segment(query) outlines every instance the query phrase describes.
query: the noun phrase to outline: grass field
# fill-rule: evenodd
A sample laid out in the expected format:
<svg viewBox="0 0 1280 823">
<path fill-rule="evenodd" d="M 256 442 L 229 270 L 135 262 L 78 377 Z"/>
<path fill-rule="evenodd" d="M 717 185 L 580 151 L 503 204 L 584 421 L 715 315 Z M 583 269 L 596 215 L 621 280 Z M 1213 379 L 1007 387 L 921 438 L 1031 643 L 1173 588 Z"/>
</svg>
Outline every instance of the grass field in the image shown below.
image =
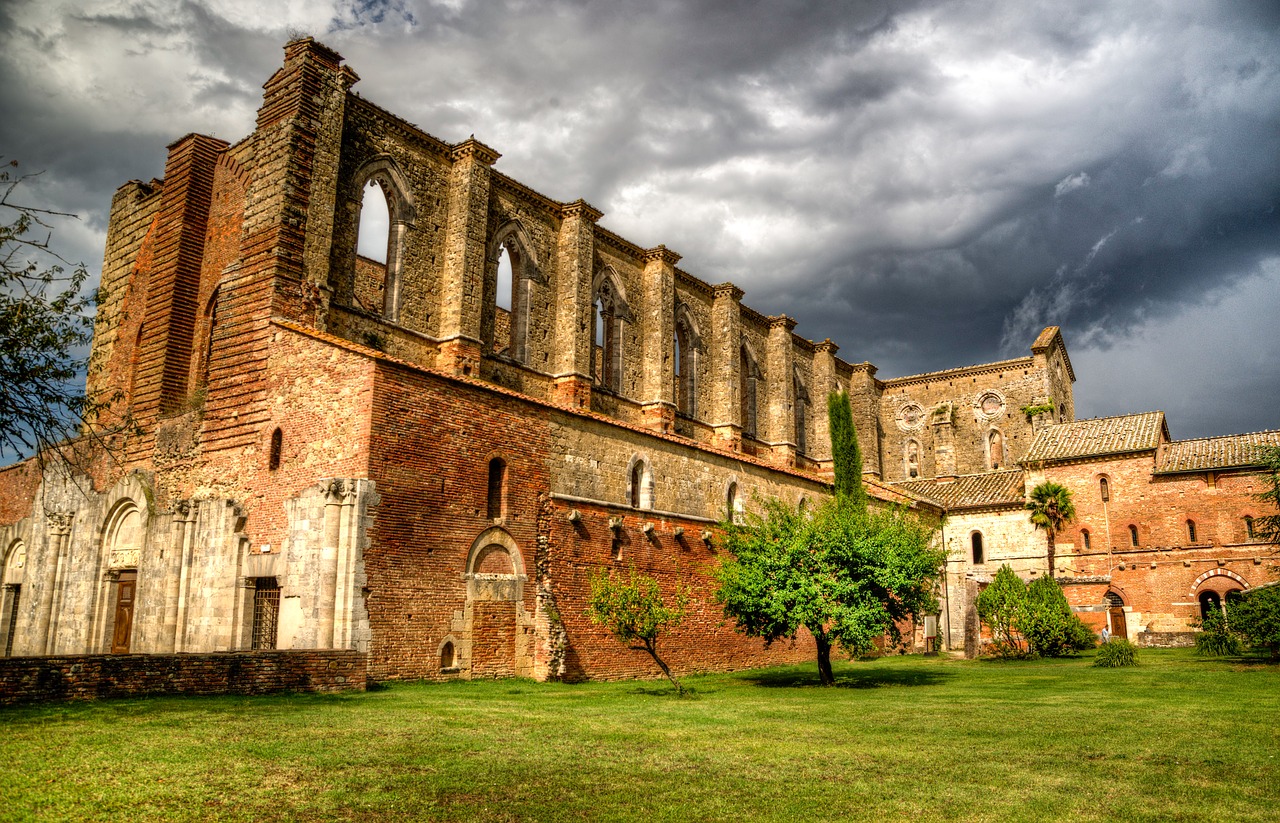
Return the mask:
<svg viewBox="0 0 1280 823">
<path fill-rule="evenodd" d="M 1200 660 L 1184 651 L 1143 651 L 1135 669 L 1093 669 L 1089 655 L 1067 660 L 1010 663 L 903 657 L 837 665 L 837 688 L 819 688 L 814 665 L 686 679 L 695 695 L 678 700 L 661 681 L 562 685 L 509 681 L 398 684 L 366 694 L 251 698 L 151 698 L 0 710 L 0 818 L 18 820 L 611 820 L 870 819 L 883 820 L 1275 820 L 1280 818 L 1280 666 Z"/>
</svg>

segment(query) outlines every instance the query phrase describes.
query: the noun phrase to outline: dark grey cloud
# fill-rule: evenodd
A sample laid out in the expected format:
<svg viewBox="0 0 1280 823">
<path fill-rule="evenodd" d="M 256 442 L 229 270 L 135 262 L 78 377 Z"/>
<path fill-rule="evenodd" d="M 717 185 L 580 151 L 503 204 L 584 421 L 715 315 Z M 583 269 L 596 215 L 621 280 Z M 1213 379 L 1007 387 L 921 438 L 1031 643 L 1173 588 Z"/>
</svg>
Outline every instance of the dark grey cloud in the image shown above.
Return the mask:
<svg viewBox="0 0 1280 823">
<path fill-rule="evenodd" d="M 504 153 L 497 167 L 556 199 L 586 198 L 606 212 L 603 224 L 644 246 L 664 243 L 684 254 L 684 267 L 709 281 L 737 281 L 757 310 L 796 316 L 806 337 L 834 339 L 849 360 L 870 360 L 891 376 L 1020 354 L 1044 324 L 1061 324 L 1080 374 L 1076 407 L 1084 416 L 1164 408 L 1178 437 L 1279 426 L 1280 371 L 1274 323 L 1280 304 L 1280 11 L 1271 5 L 1203 2 L 1072 4 L 1041 2 L 479 2 L 475 0 L 339 0 L 271 5 L 235 0 L 177 3 L 160 0 L 31 0 L 0 5 L 0 152 L 46 170 L 39 194 L 85 218 L 65 233 L 72 255 L 97 263 L 111 191 L 124 180 L 161 174 L 166 143 L 191 130 L 235 140 L 250 131 L 262 88 L 290 35 L 311 33 L 340 51 L 362 78 L 357 91 L 447 141 L 473 134 Z"/>
</svg>

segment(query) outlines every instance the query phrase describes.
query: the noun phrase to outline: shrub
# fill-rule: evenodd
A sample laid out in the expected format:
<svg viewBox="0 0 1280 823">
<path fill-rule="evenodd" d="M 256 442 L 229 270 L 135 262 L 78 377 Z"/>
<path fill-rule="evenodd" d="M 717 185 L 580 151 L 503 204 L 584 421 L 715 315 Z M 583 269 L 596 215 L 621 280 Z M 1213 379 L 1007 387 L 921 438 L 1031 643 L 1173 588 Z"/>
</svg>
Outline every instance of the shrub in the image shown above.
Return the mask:
<svg viewBox="0 0 1280 823">
<path fill-rule="evenodd" d="M 1026 598 L 1026 586 L 1007 564 L 1001 567 L 992 583 L 979 594 L 975 604 L 980 619 L 991 631 L 996 651 L 1001 657 L 1024 657 L 1028 654 L 1027 646 L 1017 628 L 1017 622 Z"/>
<path fill-rule="evenodd" d="M 1212 610 L 1197 624 L 1202 630 L 1196 634 L 1195 646 L 1197 655 L 1216 657 L 1240 655 L 1241 645 L 1239 638 L 1228 628 L 1227 620 L 1220 610 Z"/>
<path fill-rule="evenodd" d="M 1280 659 L 1280 585 L 1269 584 L 1244 593 L 1238 602 L 1228 602 L 1228 619 L 1232 630 L 1240 635 L 1254 648 L 1267 651 L 1273 660 Z"/>
<path fill-rule="evenodd" d="M 1130 641 L 1123 639 L 1113 639 L 1101 645 L 1092 666 L 1112 668 L 1137 665 L 1137 648 Z"/>
<path fill-rule="evenodd" d="M 1026 597 L 1015 625 L 1026 639 L 1032 655 L 1047 657 L 1061 657 L 1071 652 L 1094 647 L 1094 635 L 1072 611 L 1060 586 L 1053 578 L 1045 576 L 1034 581 L 1026 588 Z"/>
</svg>

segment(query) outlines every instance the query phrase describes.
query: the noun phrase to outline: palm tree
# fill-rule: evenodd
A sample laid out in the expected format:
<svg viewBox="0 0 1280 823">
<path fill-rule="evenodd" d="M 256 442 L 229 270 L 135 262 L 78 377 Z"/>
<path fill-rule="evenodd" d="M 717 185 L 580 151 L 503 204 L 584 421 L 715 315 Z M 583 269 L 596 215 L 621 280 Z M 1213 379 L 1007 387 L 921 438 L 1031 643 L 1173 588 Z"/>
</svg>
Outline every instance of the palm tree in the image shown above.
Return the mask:
<svg viewBox="0 0 1280 823">
<path fill-rule="evenodd" d="M 1030 520 L 1036 528 L 1046 528 L 1048 535 L 1048 548 L 1047 557 L 1050 576 L 1056 577 L 1055 558 L 1055 534 L 1076 516 L 1070 489 L 1048 480 L 1033 488 L 1024 507 L 1031 512 Z"/>
</svg>

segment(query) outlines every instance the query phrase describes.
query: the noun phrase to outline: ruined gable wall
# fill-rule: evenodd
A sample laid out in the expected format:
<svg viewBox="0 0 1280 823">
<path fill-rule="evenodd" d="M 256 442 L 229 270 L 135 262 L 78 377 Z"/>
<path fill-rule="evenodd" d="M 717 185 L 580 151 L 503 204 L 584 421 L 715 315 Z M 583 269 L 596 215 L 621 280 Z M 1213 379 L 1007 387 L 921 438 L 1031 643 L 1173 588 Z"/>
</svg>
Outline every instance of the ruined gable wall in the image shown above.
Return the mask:
<svg viewBox="0 0 1280 823">
<path fill-rule="evenodd" d="M 920 444 L 920 477 L 930 477 L 979 473 L 989 470 L 986 439 L 993 427 L 1001 431 L 1004 441 L 1004 458 L 998 463 L 1002 468 L 1012 465 L 1024 455 L 1034 436 L 1034 427 L 1020 408 L 1044 402 L 1048 391 L 1047 374 L 1035 367 L 1031 357 L 997 364 L 940 372 L 925 376 L 885 381 L 880 403 L 878 427 L 882 433 L 881 449 L 883 478 L 890 481 L 909 479 L 905 457 L 908 440 L 915 438 Z M 982 398 L 990 392 L 999 400 L 994 411 L 989 413 L 982 408 Z M 949 403 L 953 412 L 948 416 L 939 410 Z M 918 409 L 914 421 L 906 410 Z"/>
</svg>

